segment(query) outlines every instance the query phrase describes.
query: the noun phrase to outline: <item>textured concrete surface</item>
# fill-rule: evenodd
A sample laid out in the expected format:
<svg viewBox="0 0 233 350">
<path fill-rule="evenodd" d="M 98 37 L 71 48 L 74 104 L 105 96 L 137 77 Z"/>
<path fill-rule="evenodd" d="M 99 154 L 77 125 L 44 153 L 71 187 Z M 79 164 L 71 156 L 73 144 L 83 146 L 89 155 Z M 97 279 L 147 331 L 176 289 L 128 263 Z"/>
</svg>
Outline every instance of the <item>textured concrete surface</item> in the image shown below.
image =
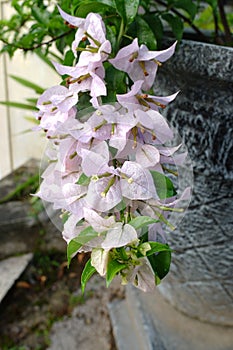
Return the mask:
<svg viewBox="0 0 233 350">
<path fill-rule="evenodd" d="M 16 195 L 8 202 L 0 204 L 0 240 L 1 244 L 0 255 L 0 260 L 18 254 L 28 253 L 34 251 L 37 241 L 38 233 L 40 229 L 38 221 L 33 210 L 32 206 L 29 202 L 31 197 L 30 195 L 31 187 L 29 186 Z M 22 185 L 28 180 L 30 176 L 36 175 L 38 171 L 38 162 L 32 159 L 9 175 L 0 181 L 0 199 L 2 199 L 15 191 L 16 187 Z M 16 200 L 20 193 L 21 195 L 21 200 Z"/>
<path fill-rule="evenodd" d="M 30 252 L 29 254 L 25 254 L 21 256 L 8 258 L 2 261 L 0 261 L 0 303 L 4 297 L 13 285 L 14 283 L 20 276 L 25 269 L 32 258 L 33 255 Z"/>
<path fill-rule="evenodd" d="M 34 250 L 35 244 L 38 238 L 38 234 L 39 228 L 36 219 L 30 216 L 31 206 L 25 202 L 15 201 L 14 201 L 0 205 L 0 228 L 1 226 L 0 235 L 1 246 L 0 255 L 0 260 L 8 257 L 13 255 L 26 253 Z"/>
<path fill-rule="evenodd" d="M 31 216 L 32 209 L 30 204 L 26 202 L 16 201 L 12 201 L 7 203 L 0 205 L 0 237 L 1 245 L 0 256 L 0 260 L 17 254 L 21 254 L 29 252 L 34 250 L 37 240 L 39 229 L 38 222 L 35 217 Z"/>
<path fill-rule="evenodd" d="M 86 296 L 82 303 L 81 292 L 76 293 L 80 300 L 80 304 L 73 310 L 71 317 L 64 318 L 62 321 L 55 322 L 51 331 L 51 344 L 48 350 L 94 350 L 115 350 L 114 340 L 111 332 L 112 328 L 109 316 L 108 303 L 115 299 L 122 299 L 124 296 L 124 287 L 120 286 L 119 281 L 114 281 L 107 290 L 105 284 L 105 280 L 96 274 L 89 281 L 86 288 Z"/>
<path fill-rule="evenodd" d="M 126 298 L 119 301 L 119 300 L 109 303 L 109 310 L 113 328 L 113 332 L 117 347 L 118 350 L 127 350 L 131 349 L 138 350 L 165 350 L 163 342 L 154 325 L 148 312 L 145 312 L 144 307 L 139 297 L 138 292 L 133 286 L 126 286 Z"/>
<path fill-rule="evenodd" d="M 170 303 L 166 302 L 159 292 L 160 287 L 153 293 L 144 293 L 130 286 L 127 291 L 125 300 L 113 302 L 110 306 L 110 314 L 113 326 L 113 330 L 115 337 L 118 350 L 129 350 L 127 349 L 141 350 L 228 350 L 232 349 L 233 339 L 233 328 L 204 323 L 196 319 L 188 317 L 172 307 Z"/>
<path fill-rule="evenodd" d="M 161 291 L 171 303 L 184 312 L 194 317 L 218 324 L 233 325 L 233 238 L 232 234 L 233 230 L 233 119 L 233 49 L 192 42 L 183 42 L 179 50 L 170 61 L 162 66 L 158 74 L 156 84 L 156 92 L 165 95 L 181 90 L 176 100 L 164 111 L 166 116 L 171 123 L 179 132 L 188 149 L 192 161 L 194 172 L 194 185 L 192 202 L 188 211 L 179 227 L 169 238 L 170 243 L 175 250 L 171 272 L 166 281 L 161 286 Z"/>
<path fill-rule="evenodd" d="M 156 330 L 155 336 L 160 338 L 162 343 L 162 347 L 152 348 L 155 350 L 188 350 L 228 350 L 232 349 L 233 339 L 233 328 L 214 325 L 202 322 L 196 319 L 191 318 L 181 313 L 164 300 L 158 291 L 160 287 L 155 293 L 146 295 L 138 292 L 138 298 L 142 304 L 144 309 L 143 312 L 147 314 L 151 319 L 152 324 Z"/>
</svg>

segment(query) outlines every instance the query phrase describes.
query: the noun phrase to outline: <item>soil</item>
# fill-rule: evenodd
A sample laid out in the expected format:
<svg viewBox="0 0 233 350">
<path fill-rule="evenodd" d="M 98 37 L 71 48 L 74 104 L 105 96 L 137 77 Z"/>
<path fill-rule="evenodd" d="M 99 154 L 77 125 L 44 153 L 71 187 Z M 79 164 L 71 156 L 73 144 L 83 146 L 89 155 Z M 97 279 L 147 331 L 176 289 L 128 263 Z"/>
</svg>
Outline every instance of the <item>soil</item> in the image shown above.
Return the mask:
<svg viewBox="0 0 233 350">
<path fill-rule="evenodd" d="M 78 350 L 92 350 L 95 343 L 95 349 L 108 350 L 116 350 L 107 305 L 110 300 L 124 298 L 124 289 L 118 282 L 112 283 L 110 287 L 106 288 L 104 279 L 95 275 L 88 281 L 85 294 L 83 296 L 80 290 L 80 278 L 85 263 L 90 257 L 86 254 L 79 254 L 73 259 L 69 268 L 67 268 L 66 245 L 59 231 L 48 218 L 41 203 L 37 202 L 32 205 L 30 193 L 36 193 L 37 180 L 22 188 L 17 187 L 16 183 L 21 184 L 28 180 L 29 176 L 36 174 L 37 164 L 33 159 L 0 182 L 0 199 L 9 197 L 7 203 L 0 203 L 0 218 L 1 260 L 13 255 L 33 252 L 34 258 L 0 304 L 0 350 L 62 350 L 63 346 L 56 343 L 56 339 L 62 336 L 59 327 L 65 328 L 70 327 L 70 332 L 67 336 L 67 340 L 72 337 L 78 344 Z M 67 345 L 66 350 L 75 350 L 77 347 L 72 348 Z M 7 215 L 10 219 L 5 219 Z"/>
<path fill-rule="evenodd" d="M 60 322 L 66 322 L 67 318 L 75 317 L 80 321 L 85 329 L 86 339 L 93 345 L 96 341 L 96 334 L 93 330 L 101 327 L 99 321 L 105 329 L 101 330 L 99 336 L 103 338 L 101 343 L 105 344 L 102 350 L 116 350 L 115 344 L 112 333 L 111 324 L 108 313 L 107 304 L 111 299 L 124 297 L 123 289 L 116 285 L 107 290 L 104 284 L 104 280 L 98 276 L 94 276 L 89 282 L 86 293 L 83 296 L 80 291 L 80 280 L 81 272 L 88 257 L 82 253 L 72 262 L 70 268 L 67 270 L 66 257 L 61 254 L 41 254 L 37 252 L 34 257 L 34 259 L 12 289 L 5 298 L 0 306 L 0 312 L 1 316 L 0 323 L 0 350 L 43 350 L 48 348 L 51 343 L 51 329 L 54 325 L 56 333 L 56 324 Z M 84 343 L 84 349 L 89 349 Z"/>
</svg>

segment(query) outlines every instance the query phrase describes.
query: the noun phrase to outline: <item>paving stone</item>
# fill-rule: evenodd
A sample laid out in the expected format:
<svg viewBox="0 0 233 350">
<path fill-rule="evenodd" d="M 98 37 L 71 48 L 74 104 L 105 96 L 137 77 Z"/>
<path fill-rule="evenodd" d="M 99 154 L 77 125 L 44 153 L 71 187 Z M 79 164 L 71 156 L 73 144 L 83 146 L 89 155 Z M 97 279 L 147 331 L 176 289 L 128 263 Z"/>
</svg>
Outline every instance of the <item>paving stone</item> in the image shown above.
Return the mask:
<svg viewBox="0 0 233 350">
<path fill-rule="evenodd" d="M 29 203 L 25 202 L 16 201 L 13 201 L 0 205 L 0 242 L 1 240 L 0 260 L 18 254 L 27 253 L 34 250 L 37 241 L 38 233 L 40 229 L 38 222 L 36 218 L 30 215 L 31 207 Z"/>
<path fill-rule="evenodd" d="M 35 223 L 35 218 L 30 215 L 30 208 L 31 206 L 26 202 L 16 201 L 12 201 L 7 203 L 0 205 L 0 216 L 1 230 L 4 231 L 8 230 L 10 226 L 10 228 L 18 228 L 18 227 L 23 225 L 28 227 L 32 227 Z"/>
<path fill-rule="evenodd" d="M 118 298 L 122 299 L 124 295 L 124 287 L 120 285 L 119 280 L 114 280 L 108 289 L 106 288 L 106 284 L 104 279 L 97 275 L 94 275 L 88 282 L 86 289 L 86 298 L 84 298 L 83 303 L 75 307 L 72 313 L 71 317 L 67 317 L 60 321 L 54 323 L 51 332 L 50 341 L 51 339 L 51 344 L 48 350 L 94 350 L 109 350 L 113 349 L 113 339 L 111 335 L 111 324 L 107 305 L 112 298 Z M 77 296 L 81 297 L 81 292 L 77 291 Z M 135 349 L 133 348 L 128 348 L 127 350 Z"/>
<path fill-rule="evenodd" d="M 0 277 L 1 275 L 0 284 L 0 303 L 4 297 L 13 285 L 14 283 L 20 276 L 27 266 L 31 259 L 32 259 L 33 255 L 32 253 L 28 253 L 21 256 L 13 257 L 0 261 Z"/>
</svg>

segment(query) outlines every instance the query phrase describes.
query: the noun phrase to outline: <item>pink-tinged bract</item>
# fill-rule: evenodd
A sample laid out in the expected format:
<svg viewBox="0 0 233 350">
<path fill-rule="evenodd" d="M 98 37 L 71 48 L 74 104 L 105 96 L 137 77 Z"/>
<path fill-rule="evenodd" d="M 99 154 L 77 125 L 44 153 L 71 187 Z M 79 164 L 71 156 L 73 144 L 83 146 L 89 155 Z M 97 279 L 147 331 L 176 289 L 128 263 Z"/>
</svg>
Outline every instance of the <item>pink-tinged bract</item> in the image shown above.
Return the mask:
<svg viewBox="0 0 233 350">
<path fill-rule="evenodd" d="M 62 235 L 68 246 L 68 261 L 80 252 L 90 252 L 89 268 L 105 277 L 108 285 L 115 274 L 121 276 L 122 284 L 130 283 L 145 292 L 155 290 L 157 272 L 153 270 L 148 255 L 154 242 L 166 243 L 165 225 L 173 231 L 174 227 L 169 221 L 171 212 L 179 209 L 190 197 L 190 188 L 186 188 L 178 197 L 173 187 L 172 180 L 176 173 L 176 165 L 182 165 L 187 153 L 181 151 L 182 145 L 173 145 L 174 133 L 166 120 L 161 114 L 163 109 L 176 98 L 178 92 L 167 96 L 154 96 L 152 90 L 159 66 L 174 54 L 176 43 L 167 49 L 160 51 L 152 51 L 145 45 L 139 45 L 137 37 L 130 44 L 121 48 L 113 58 L 112 48 L 116 49 L 116 44 L 123 45 L 118 32 L 115 42 L 106 30 L 103 18 L 98 14 L 90 12 L 84 19 L 69 15 L 58 6 L 61 16 L 70 27 L 76 30 L 74 40 L 71 45 L 74 55 L 73 65 L 68 66 L 53 61 L 54 68 L 63 78 L 61 85 L 54 86 L 46 90 L 39 98 L 37 104 L 38 112 L 35 117 L 41 122 L 37 128 L 44 130 L 51 146 L 46 153 L 50 163 L 42 174 L 42 182 L 36 195 L 45 201 L 52 203 L 55 210 L 60 210 L 64 223 Z M 87 112 L 83 112 L 83 101 L 88 100 L 89 108 Z M 112 102 L 103 104 L 104 99 Z"/>
</svg>

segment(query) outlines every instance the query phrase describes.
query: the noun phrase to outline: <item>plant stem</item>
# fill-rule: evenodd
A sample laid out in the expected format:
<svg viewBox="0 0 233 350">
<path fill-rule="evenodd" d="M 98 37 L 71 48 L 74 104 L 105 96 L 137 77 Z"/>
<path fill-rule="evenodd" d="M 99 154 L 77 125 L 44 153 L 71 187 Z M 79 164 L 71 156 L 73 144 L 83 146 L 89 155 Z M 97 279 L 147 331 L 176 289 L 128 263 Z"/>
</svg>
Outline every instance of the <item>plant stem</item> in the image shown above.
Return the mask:
<svg viewBox="0 0 233 350">
<path fill-rule="evenodd" d="M 216 11 L 215 12 L 214 8 L 212 8 L 214 22 L 215 30 L 215 35 L 214 33 L 215 40 L 218 40 L 219 34 L 219 30 L 218 19 Z"/>
<path fill-rule="evenodd" d="M 181 13 L 177 10 L 173 8 L 170 8 L 170 11 L 177 15 L 179 17 L 185 22 L 189 24 L 192 29 L 200 36 L 200 39 L 205 40 L 203 41 L 209 42 L 208 38 L 204 35 L 202 31 L 201 31 L 194 25 L 190 19 Z M 160 0 L 155 0 L 155 2 L 165 7 L 166 9 L 167 5 L 164 1 Z"/>
<path fill-rule="evenodd" d="M 10 43 L 6 40 L 2 38 L 1 39 L 1 40 L 4 44 L 12 46 L 18 49 L 21 49 L 26 52 L 28 51 L 32 51 L 37 49 L 45 45 L 48 45 L 53 42 L 64 37 L 69 34 L 70 34 L 73 29 L 70 30 L 57 36 L 52 38 L 53 39 L 47 40 L 49 41 L 42 42 L 38 44 L 28 48 L 21 46 Z"/>
<path fill-rule="evenodd" d="M 232 41 L 232 37 L 229 26 L 227 20 L 225 12 L 224 7 L 222 0 L 218 0 L 218 6 L 221 19 L 221 21 L 223 25 L 225 34 L 225 43 L 229 45 L 231 45 Z"/>
<path fill-rule="evenodd" d="M 117 40 L 117 50 L 118 50 L 120 45 L 121 39 L 124 34 L 124 21 L 122 18 L 121 23 L 119 33 Z"/>
</svg>

